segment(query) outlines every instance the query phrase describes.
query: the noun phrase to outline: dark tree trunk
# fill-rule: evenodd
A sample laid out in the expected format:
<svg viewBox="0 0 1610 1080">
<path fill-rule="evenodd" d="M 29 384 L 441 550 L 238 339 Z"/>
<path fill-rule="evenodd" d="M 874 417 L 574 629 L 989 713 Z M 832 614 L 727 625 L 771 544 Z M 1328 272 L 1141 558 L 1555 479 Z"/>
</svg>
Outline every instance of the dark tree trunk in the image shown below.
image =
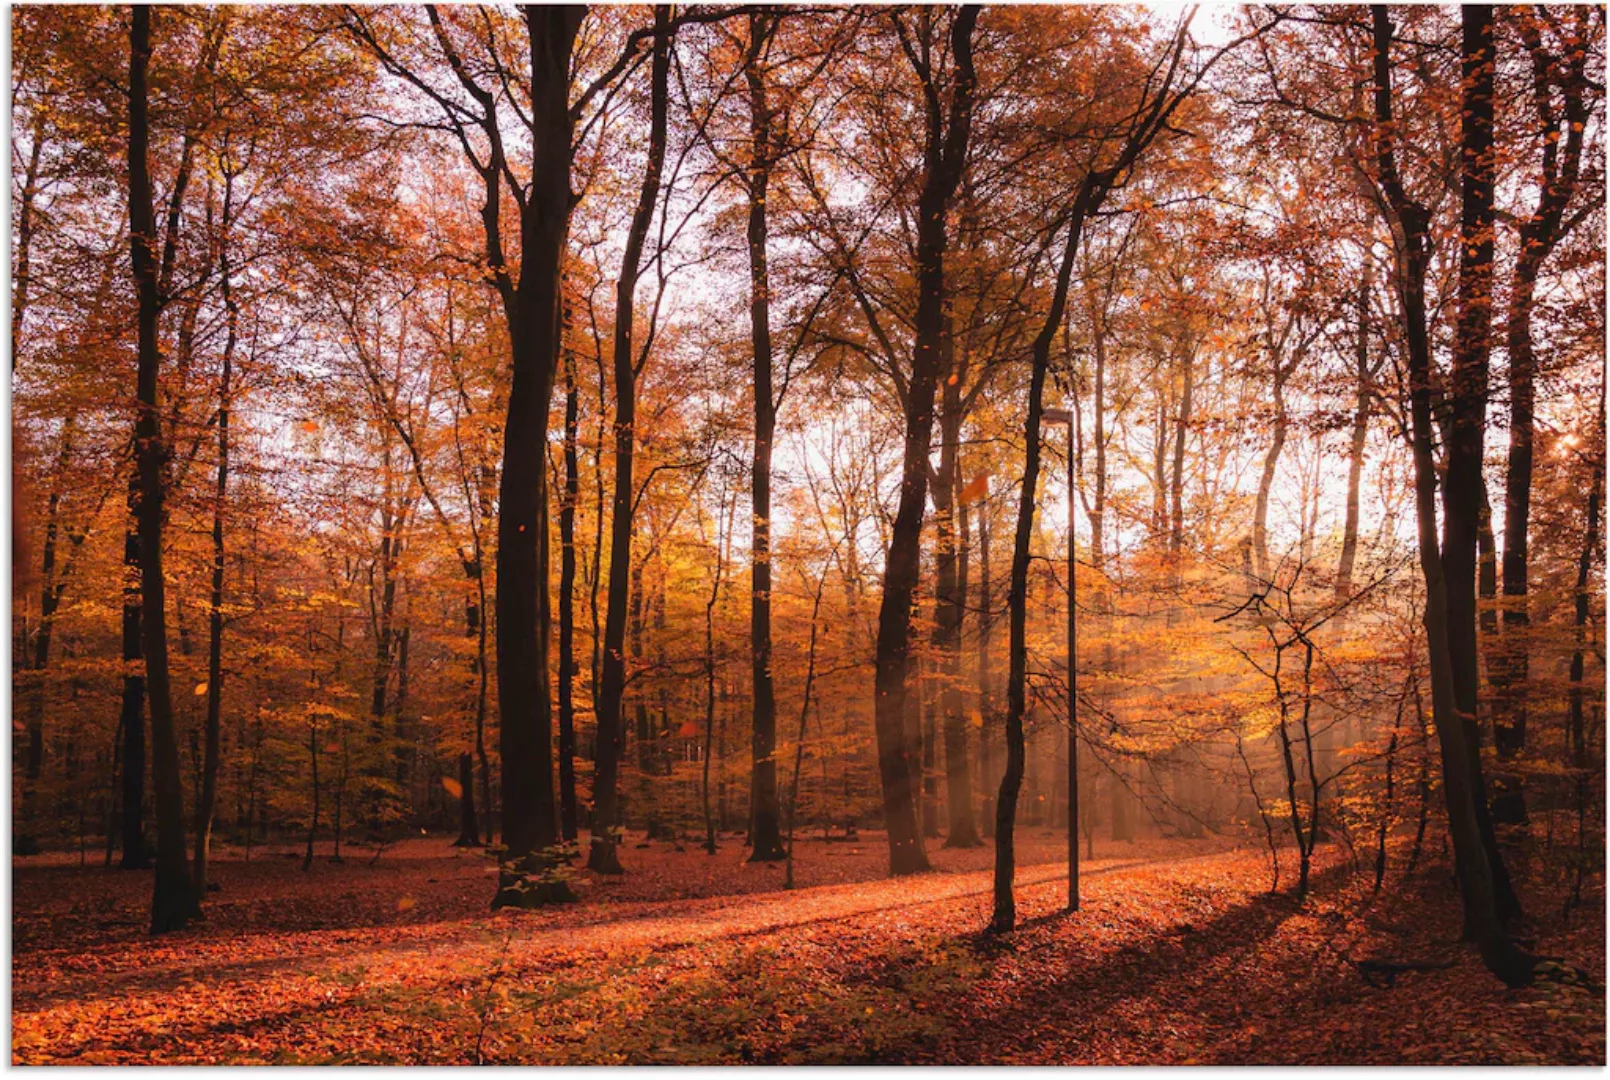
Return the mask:
<svg viewBox="0 0 1610 1080">
<path fill-rule="evenodd" d="M 150 8 L 135 6 L 131 12 L 128 168 L 132 264 L 138 297 L 138 355 L 136 447 L 137 457 L 141 638 L 151 722 L 158 837 L 151 924 L 153 935 L 183 928 L 199 914 L 199 898 L 193 893 L 185 851 L 182 783 L 170 691 L 166 635 L 162 540 L 164 446 L 161 433 L 158 394 L 160 359 L 157 326 L 160 303 L 157 286 L 155 253 L 156 235 L 147 153 L 149 139 L 147 71 L 152 51 Z"/>
<path fill-rule="evenodd" d="M 1483 397 L 1470 397 L 1485 388 L 1485 323 L 1491 272 L 1491 160 L 1484 150 L 1490 146 L 1492 105 L 1491 7 L 1463 8 L 1466 122 L 1463 126 L 1461 304 L 1448 442 L 1448 476 L 1443 508 L 1449 520 L 1441 551 L 1437 541 L 1436 470 L 1433 456 L 1432 359 L 1426 316 L 1425 277 L 1430 256 L 1428 211 L 1408 196 L 1398 176 L 1391 82 L 1393 29 L 1386 6 L 1372 7 L 1375 141 L 1380 183 L 1399 247 L 1398 285 L 1408 359 L 1419 555 L 1427 590 L 1425 616 L 1432 682 L 1433 714 L 1442 754 L 1445 793 L 1467 923 L 1490 970 L 1511 985 L 1526 984 L 1531 979 L 1532 958 L 1515 947 L 1504 930 L 1495 869 L 1483 838 L 1478 804 L 1485 802 L 1474 745 L 1475 605 L 1475 522 L 1479 496 Z"/>
<path fill-rule="evenodd" d="M 574 653 L 574 601 L 576 569 L 575 520 L 579 496 L 578 427 L 579 395 L 573 357 L 567 349 L 564 358 L 566 397 L 564 428 L 564 453 L 565 483 L 560 515 L 561 563 L 559 590 L 559 759 L 558 766 L 561 835 L 566 842 L 575 842 L 578 836 L 578 817 L 575 783 L 575 732 L 574 681 L 577 669 Z"/>
<path fill-rule="evenodd" d="M 144 810 L 146 763 L 146 743 L 144 710 L 145 680 L 142 672 L 141 621 L 142 600 L 139 585 L 139 565 L 140 549 L 138 526 L 135 522 L 139 504 L 139 472 L 137 466 L 130 471 L 127 502 L 130 524 L 125 533 L 123 558 L 125 581 L 122 606 L 122 658 L 124 666 L 119 724 L 124 738 L 124 764 L 122 778 L 122 853 L 120 863 L 121 869 L 142 870 L 151 864 L 145 833 Z"/>
<path fill-rule="evenodd" d="M 780 861 L 786 854 L 782 841 L 776 763 L 776 707 L 771 661 L 771 464 L 777 412 L 773 383 L 771 334 L 769 322 L 769 292 L 767 195 L 774 150 L 773 116 L 768 100 L 763 56 L 775 30 L 776 16 L 756 12 L 749 17 L 750 42 L 745 64 L 751 131 L 747 237 L 750 275 L 750 318 L 754 387 L 754 435 L 751 494 L 753 532 L 751 574 L 751 660 L 753 723 L 751 792 L 752 862 Z"/>
<path fill-rule="evenodd" d="M 1025 767 L 1024 719 L 1027 709 L 1027 645 L 1026 618 L 1029 562 L 1041 462 L 1041 436 L 1044 390 L 1052 343 L 1062 322 L 1073 265 L 1085 219 L 1100 203 L 1107 189 L 1106 174 L 1091 174 L 1082 182 L 1074 204 L 1049 311 L 1044 324 L 1033 345 L 1031 378 L 1025 427 L 1025 462 L 1016 522 L 1008 604 L 1010 634 L 1006 724 L 1006 771 L 1002 780 L 996 809 L 992 928 L 997 934 L 1013 931 L 1016 919 L 1014 891 L 1016 811 Z"/>
<path fill-rule="evenodd" d="M 670 39 L 668 6 L 656 5 L 653 51 L 651 136 L 646 170 L 632 220 L 618 278 L 613 362 L 616 399 L 614 492 L 612 506 L 610 563 L 601 677 L 597 704 L 598 744 L 594 790 L 594 818 L 588 866 L 599 873 L 621 873 L 614 832 L 621 826 L 618 792 L 618 775 L 623 746 L 621 729 L 626 670 L 624 651 L 634 506 L 635 397 L 638 368 L 633 345 L 633 306 L 642 253 L 659 188 L 666 141 Z"/>
<path fill-rule="evenodd" d="M 991 786 L 993 782 L 993 751 L 995 731 L 995 709 L 991 638 L 993 626 L 992 597 L 990 509 L 987 502 L 980 503 L 979 522 L 979 600 L 977 606 L 977 675 L 980 725 L 979 740 L 979 772 L 978 781 L 981 797 L 981 822 L 984 839 L 994 836 L 995 796 Z"/>
<path fill-rule="evenodd" d="M 502 832 L 505 866 L 492 906 L 525 906 L 572 897 L 561 882 L 527 883 L 523 874 L 551 867 L 550 850 L 559 839 L 554 786 L 552 705 L 549 690 L 549 561 L 546 451 L 549 408 L 558 359 L 561 268 L 571 202 L 572 115 L 569 101 L 571 52 L 586 8 L 530 5 L 524 9 L 530 42 L 532 127 L 534 131 L 532 179 L 520 217 L 521 275 L 516 289 L 502 255 L 499 178 L 495 168 L 482 174 L 488 194 L 482 210 L 490 275 L 502 298 L 510 334 L 511 374 L 500 479 L 496 593 L 496 648 L 502 766 Z"/>
<path fill-rule="evenodd" d="M 1525 752 L 1529 688 L 1528 538 L 1532 487 L 1536 366 L 1532 330 L 1536 281 L 1543 265 L 1564 232 L 1563 216 L 1577 190 L 1584 128 L 1590 111 L 1584 99 L 1585 49 L 1574 49 L 1563 61 L 1552 58 L 1543 43 L 1537 20 L 1524 16 L 1516 20 L 1533 62 L 1533 98 L 1542 139 L 1543 155 L 1537 210 L 1522 223 L 1507 312 L 1506 347 L 1509 363 L 1510 415 L 1505 492 L 1505 520 L 1502 574 L 1502 637 L 1489 670 L 1494 693 L 1494 737 L 1500 763 L 1495 782 L 1493 817 L 1500 822 L 1518 824 L 1527 820 L 1524 786 L 1514 760 Z M 1552 87 L 1557 82 L 1564 92 L 1564 117 L 1554 107 Z"/>
<path fill-rule="evenodd" d="M 195 855 L 193 879 L 197 899 L 206 897 L 211 834 L 216 805 L 221 751 L 222 661 L 224 623 L 223 608 L 225 592 L 225 511 L 229 474 L 229 432 L 234 351 L 238 336 L 238 308 L 233 294 L 226 235 L 219 257 L 221 293 L 226 311 L 226 335 L 219 392 L 217 428 L 218 457 L 212 527 L 212 551 L 213 557 L 209 614 L 209 640 L 203 775 L 195 810 Z M 227 231 L 231 214 L 231 177 L 226 178 L 222 227 Z"/>
<path fill-rule="evenodd" d="M 978 5 L 964 5 L 955 14 L 950 34 L 954 70 L 948 116 L 943 116 L 929 68 L 920 71 L 929 87 L 923 188 L 918 200 L 916 279 L 918 294 L 911 375 L 906 390 L 904 456 L 899 502 L 888 549 L 876 644 L 875 721 L 884 817 L 890 851 L 890 873 L 896 875 L 925 871 L 929 865 L 917 816 L 916 791 L 917 763 L 911 759 L 906 727 L 912 604 L 920 570 L 920 537 L 927 496 L 927 481 L 944 314 L 946 213 L 962 173 L 969 137 L 975 80 L 971 37 L 980 11 Z"/>
<path fill-rule="evenodd" d="M 961 680 L 962 627 L 966 605 L 965 511 L 959 451 L 963 407 L 960 370 L 953 357 L 942 394 L 941 429 L 941 460 L 932 485 L 938 537 L 935 644 L 941 668 L 940 710 L 943 726 L 948 827 L 945 848 L 969 848 L 981 845 L 974 819 L 972 803 L 972 782 Z M 954 353 L 952 342 L 946 352 Z"/>
</svg>

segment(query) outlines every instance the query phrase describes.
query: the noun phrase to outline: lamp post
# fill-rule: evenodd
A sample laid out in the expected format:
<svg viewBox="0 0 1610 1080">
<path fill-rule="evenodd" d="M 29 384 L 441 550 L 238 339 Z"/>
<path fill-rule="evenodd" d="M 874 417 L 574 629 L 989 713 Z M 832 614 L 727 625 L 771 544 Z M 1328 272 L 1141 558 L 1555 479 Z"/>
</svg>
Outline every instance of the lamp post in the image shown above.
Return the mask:
<svg viewBox="0 0 1610 1080">
<path fill-rule="evenodd" d="M 1068 696 L 1068 750 L 1067 771 L 1068 809 L 1068 911 L 1077 911 L 1079 907 L 1079 825 L 1076 682 L 1075 539 L 1074 523 L 1075 498 L 1074 416 L 1069 409 L 1044 409 L 1041 420 L 1047 424 L 1065 424 L 1068 430 L 1068 514 L 1069 544 L 1067 569 L 1068 585 L 1067 632 Z"/>
</svg>

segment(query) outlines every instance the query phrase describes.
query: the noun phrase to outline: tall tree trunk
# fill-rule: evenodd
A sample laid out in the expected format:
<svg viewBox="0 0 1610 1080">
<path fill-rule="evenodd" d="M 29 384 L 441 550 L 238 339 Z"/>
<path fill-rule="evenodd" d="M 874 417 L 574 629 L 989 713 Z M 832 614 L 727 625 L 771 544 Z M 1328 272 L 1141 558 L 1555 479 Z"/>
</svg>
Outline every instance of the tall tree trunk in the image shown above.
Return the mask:
<svg viewBox="0 0 1610 1080">
<path fill-rule="evenodd" d="M 769 320 L 769 291 L 767 195 L 774 152 L 774 118 L 768 99 L 764 57 L 776 27 L 776 15 L 756 11 L 749 16 L 749 46 L 745 60 L 751 135 L 749 168 L 747 242 L 750 276 L 750 325 L 753 356 L 754 432 L 751 495 L 753 531 L 751 573 L 751 672 L 753 719 L 751 790 L 752 842 L 751 862 L 780 861 L 786 856 L 781 833 L 776 757 L 776 707 L 772 668 L 771 601 L 771 465 L 777 413 L 772 370 L 772 344 Z"/>
<path fill-rule="evenodd" d="M 976 657 L 980 727 L 979 738 L 979 784 L 981 796 L 981 817 L 983 838 L 992 838 L 994 834 L 995 811 L 995 795 L 992 789 L 995 706 L 992 657 L 991 652 L 991 632 L 993 628 L 991 558 L 991 521 L 990 508 L 986 498 L 980 502 L 979 519 L 979 600 L 977 606 L 977 653 Z"/>
<path fill-rule="evenodd" d="M 234 353 L 238 338 L 238 306 L 232 291 L 231 270 L 226 239 L 231 215 L 232 176 L 226 179 L 222 226 L 226 233 L 221 242 L 219 259 L 221 293 L 226 312 L 226 334 L 220 383 L 217 428 L 218 457 L 212 529 L 213 558 L 209 612 L 208 672 L 202 784 L 195 808 L 195 858 L 192 878 L 197 899 L 205 897 L 212 825 L 215 813 L 221 750 L 222 658 L 224 623 L 223 608 L 225 591 L 225 511 L 229 473 L 229 433 Z"/>
<path fill-rule="evenodd" d="M 1445 793 L 1467 925 L 1477 939 L 1485 964 L 1506 983 L 1522 985 L 1531 979 L 1532 958 L 1514 946 L 1504 931 L 1494 867 L 1482 834 L 1477 802 L 1485 802 L 1470 736 L 1474 727 L 1474 525 L 1477 499 L 1473 484 L 1480 484 L 1481 398 L 1469 399 L 1484 380 L 1483 301 L 1477 294 L 1491 270 L 1491 161 L 1482 162 L 1491 136 L 1491 7 L 1464 8 L 1464 132 L 1460 336 L 1448 444 L 1448 477 L 1443 510 L 1451 519 L 1443 542 L 1453 566 L 1438 545 L 1432 402 L 1432 357 L 1426 317 L 1425 277 L 1430 256 L 1428 210 L 1408 196 L 1398 175 L 1391 81 L 1393 27 L 1385 5 L 1372 9 L 1375 142 L 1380 185 L 1396 233 L 1399 293 L 1409 365 L 1410 402 L 1419 556 L 1427 591 L 1425 615 L 1433 696 L 1433 715 L 1442 755 Z M 1454 627 L 1458 620 L 1469 621 L 1461 635 Z M 1484 217 L 1489 223 L 1485 237 L 1478 232 Z"/>
<path fill-rule="evenodd" d="M 617 284 L 613 365 L 616 397 L 614 490 L 612 506 L 610 562 L 601 676 L 597 705 L 598 743 L 594 798 L 594 820 L 588 866 L 599 873 L 621 873 L 614 833 L 621 826 L 617 785 L 623 742 L 621 729 L 626 670 L 624 650 L 633 525 L 636 382 L 638 372 L 633 344 L 633 307 L 642 253 L 658 193 L 666 143 L 670 35 L 668 6 L 656 4 L 652 67 L 651 135 L 646 170 L 630 226 Z"/>
<path fill-rule="evenodd" d="M 158 394 L 160 359 L 157 325 L 160 304 L 156 275 L 156 234 L 147 157 L 149 139 L 147 70 L 152 52 L 150 8 L 136 6 L 131 9 L 128 166 L 132 265 L 138 296 L 138 354 L 136 447 L 139 480 L 138 495 L 139 560 L 141 599 L 141 637 L 151 722 L 158 837 L 151 924 L 153 935 L 184 928 L 200 911 L 186 865 L 182 784 L 169 683 L 162 551 L 164 446 L 161 433 Z"/>
<path fill-rule="evenodd" d="M 573 355 L 566 349 L 563 361 L 566 391 L 564 430 L 564 493 L 560 512 L 561 565 L 559 589 L 559 760 L 558 765 L 561 835 L 566 842 L 575 842 L 578 836 L 578 817 L 575 783 L 575 732 L 574 681 L 576 673 L 574 650 L 574 601 L 576 569 L 575 520 L 579 496 L 578 428 L 579 396 Z"/>
<path fill-rule="evenodd" d="M 981 845 L 974 819 L 972 803 L 972 782 L 961 680 L 962 627 L 966 604 L 965 505 L 959 453 L 963 406 L 960 368 L 954 357 L 954 340 L 948 332 L 946 352 L 951 354 L 950 373 L 942 390 L 940 423 L 941 435 L 941 460 L 933 479 L 933 497 L 938 536 L 935 640 L 940 668 L 939 705 L 943 727 L 948 828 L 944 847 L 969 848 Z"/>
<path fill-rule="evenodd" d="M 572 897 L 563 883 L 546 880 L 533 889 L 523 874 L 547 869 L 559 834 L 555 805 L 549 660 L 550 598 L 546 451 L 549 408 L 559 352 L 561 266 L 569 219 L 573 120 L 569 102 L 571 53 L 586 8 L 530 5 L 523 9 L 530 41 L 533 170 L 521 218 L 521 276 L 516 289 L 502 257 L 500 218 L 501 199 L 496 172 L 484 173 L 488 196 L 482 210 L 487 242 L 489 271 L 502 297 L 510 332 L 511 374 L 500 479 L 496 595 L 496 652 L 502 762 L 502 838 L 506 862 L 492 906 L 524 906 Z"/>
<path fill-rule="evenodd" d="M 897 875 L 925 871 L 929 865 L 917 816 L 914 785 L 917 772 L 905 731 L 910 657 L 912 603 L 920 570 L 920 535 L 927 497 L 927 478 L 944 313 L 946 230 L 947 209 L 961 177 L 969 136 L 975 84 L 971 39 L 979 13 L 978 5 L 963 5 L 952 20 L 950 39 L 954 70 L 947 118 L 942 115 L 936 90 L 929 79 L 924 181 L 917 208 L 917 305 L 911 377 L 906 390 L 904 456 L 900 496 L 887 555 L 876 646 L 875 721 L 884 818 L 890 852 L 890 874 Z"/>
<path fill-rule="evenodd" d="M 1027 648 L 1026 617 L 1030 550 L 1041 465 L 1041 443 L 1044 389 L 1052 345 L 1063 318 L 1074 259 L 1086 217 L 1098 207 L 1111 181 L 1107 174 L 1090 173 L 1081 184 L 1072 209 L 1051 304 L 1044 325 L 1034 341 L 1027 413 L 1024 426 L 1025 462 L 1016 522 L 1008 604 L 1010 634 L 1006 724 L 1007 758 L 996 809 L 992 928 L 997 934 L 1014 930 L 1016 913 L 1013 880 L 1015 872 L 1015 820 L 1026 760 L 1024 720 L 1027 709 Z"/>
<path fill-rule="evenodd" d="M 1494 693 L 1494 736 L 1500 764 L 1495 781 L 1493 816 L 1498 821 L 1515 825 L 1527 820 L 1523 781 L 1514 764 L 1526 746 L 1529 681 L 1528 539 L 1533 471 L 1536 364 L 1532 332 L 1536 282 L 1542 266 L 1566 229 L 1562 218 L 1577 189 L 1583 136 L 1589 110 L 1584 99 L 1585 49 L 1576 48 L 1563 61 L 1552 58 L 1543 43 L 1537 19 L 1526 14 L 1516 19 L 1533 62 L 1533 100 L 1542 137 L 1543 156 L 1537 210 L 1521 224 L 1519 249 L 1512 276 L 1506 324 L 1506 347 L 1509 363 L 1510 414 L 1505 491 L 1505 518 L 1502 576 L 1502 637 L 1489 671 Z M 1557 82 L 1564 91 L 1564 117 L 1554 109 L 1552 86 Z"/>
<path fill-rule="evenodd" d="M 1572 890 L 1571 907 L 1578 901 L 1587 860 L 1586 825 L 1592 762 L 1589 757 L 1584 703 L 1586 696 L 1584 677 L 1591 609 L 1591 589 L 1593 565 L 1603 539 L 1601 528 L 1601 511 L 1604 487 L 1604 391 L 1602 381 L 1598 414 L 1597 453 L 1588 456 L 1592 476 L 1586 506 L 1586 521 L 1574 590 L 1573 615 L 1574 646 L 1569 665 L 1568 716 L 1569 764 L 1574 773 L 1577 823 L 1577 868 Z"/>
</svg>

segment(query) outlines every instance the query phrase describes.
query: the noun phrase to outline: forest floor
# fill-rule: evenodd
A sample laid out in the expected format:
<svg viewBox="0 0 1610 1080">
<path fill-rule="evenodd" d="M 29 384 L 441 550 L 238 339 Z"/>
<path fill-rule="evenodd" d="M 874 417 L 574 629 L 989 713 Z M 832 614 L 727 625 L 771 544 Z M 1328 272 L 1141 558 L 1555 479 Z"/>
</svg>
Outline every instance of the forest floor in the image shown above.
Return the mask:
<svg viewBox="0 0 1610 1080">
<path fill-rule="evenodd" d="M 1034 827 L 1019 838 L 1018 931 L 1003 939 L 986 936 L 993 848 L 932 852 L 935 873 L 889 881 L 881 833 L 850 842 L 799 841 L 795 891 L 784 891 L 781 865 L 746 865 L 740 838 L 725 838 L 717 856 L 665 843 L 625 847 L 626 877 L 575 876 L 580 902 L 532 912 L 488 912 L 494 864 L 443 839 L 413 839 L 380 852 L 352 848 L 339 866 L 321 855 L 307 874 L 291 848 L 220 854 L 203 924 L 178 935 L 145 937 L 150 874 L 79 866 L 76 854 L 13 859 L 12 1040 L 14 1063 L 986 1063 L 1452 1063 L 1605 1064 L 1604 899 L 1597 885 L 1571 927 L 1544 919 L 1528 928 L 1536 951 L 1566 961 L 1533 987 L 1511 992 L 1485 972 L 1473 950 L 1459 944 L 1459 915 L 1445 866 L 1428 867 L 1410 883 L 1394 872 L 1379 897 L 1339 850 L 1321 850 L 1309 900 L 1270 894 L 1267 854 L 1190 841 L 1101 844 L 1085 867 L 1082 910 L 1067 916 L 1062 837 Z M 1375 972 L 1359 961 L 1407 962 L 1429 970 Z M 1527 895 L 1530 912 L 1558 911 L 1557 899 Z"/>
</svg>

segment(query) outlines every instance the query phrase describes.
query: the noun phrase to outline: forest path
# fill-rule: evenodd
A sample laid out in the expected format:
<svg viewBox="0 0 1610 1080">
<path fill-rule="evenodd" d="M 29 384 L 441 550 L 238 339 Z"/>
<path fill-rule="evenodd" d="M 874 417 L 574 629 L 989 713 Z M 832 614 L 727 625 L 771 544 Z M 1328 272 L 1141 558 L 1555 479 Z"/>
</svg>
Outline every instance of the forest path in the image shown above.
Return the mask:
<svg viewBox="0 0 1610 1080">
<path fill-rule="evenodd" d="M 70 955 L 48 950 L 17 956 L 13 980 L 13 1055 L 17 1062 L 696 1062 L 970 1061 L 1000 1062 L 1305 1060 L 1305 1052 L 1336 1053 L 1335 1042 L 1317 1038 L 1292 1003 L 1302 999 L 1337 1009 L 1386 1004 L 1375 1025 L 1409 1023 L 1401 1007 L 1356 979 L 1347 956 L 1362 946 L 1359 930 L 1336 905 L 1267 897 L 1267 857 L 1248 852 L 1100 860 L 1087 865 L 1082 912 L 1064 915 L 1066 864 L 1037 864 L 1018 871 L 1019 932 L 1003 940 L 985 936 L 991 882 L 988 870 L 967 870 L 692 899 L 613 900 L 599 887 L 583 903 L 531 912 L 431 918 L 377 927 L 187 935 L 127 941 Z M 1469 1060 L 1523 1060 L 1531 1050 L 1512 1042 Z M 1327 852 L 1318 878 L 1322 893 L 1341 879 L 1341 863 Z M 1477 965 L 1466 991 L 1492 997 Z M 1470 960 L 1452 945 L 1445 950 L 1469 976 Z M 408 916 L 417 904 L 406 895 L 395 900 Z"/>
</svg>

